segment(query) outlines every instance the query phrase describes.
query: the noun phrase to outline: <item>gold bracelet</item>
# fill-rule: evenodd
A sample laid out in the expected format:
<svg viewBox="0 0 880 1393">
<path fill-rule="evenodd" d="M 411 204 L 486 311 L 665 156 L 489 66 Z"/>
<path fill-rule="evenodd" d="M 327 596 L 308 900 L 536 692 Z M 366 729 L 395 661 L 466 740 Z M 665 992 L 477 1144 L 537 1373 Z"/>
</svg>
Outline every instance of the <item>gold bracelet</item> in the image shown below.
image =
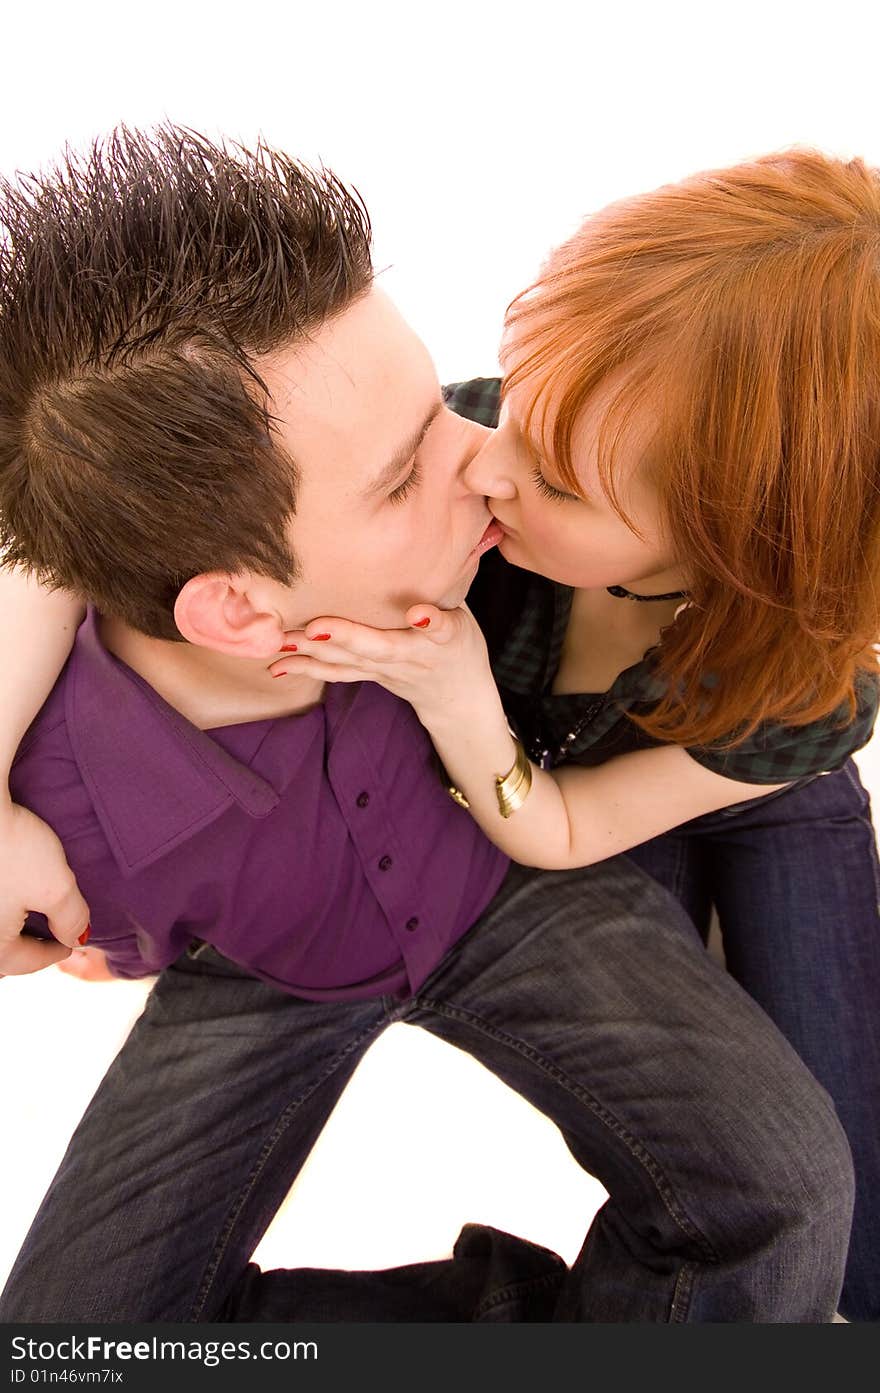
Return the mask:
<svg viewBox="0 0 880 1393">
<path fill-rule="evenodd" d="M 496 776 L 495 782 L 497 799 L 501 816 L 507 819 L 522 806 L 530 790 L 532 782 L 532 771 L 531 764 L 521 743 L 509 726 L 508 729 L 514 742 L 516 756 L 514 765 L 505 776 Z M 457 804 L 468 811 L 471 805 L 461 790 L 449 782 L 447 774 L 444 780 L 448 793 Z"/>
<path fill-rule="evenodd" d="M 532 771 L 531 764 L 521 743 L 511 730 L 515 746 L 516 756 L 514 765 L 507 774 L 502 777 L 496 776 L 496 794 L 500 813 L 503 818 L 507 819 L 524 804 L 532 784 Z"/>
<path fill-rule="evenodd" d="M 468 810 L 470 809 L 470 803 L 460 789 L 451 784 L 447 784 L 447 791 L 454 801 L 461 807 Z"/>
</svg>

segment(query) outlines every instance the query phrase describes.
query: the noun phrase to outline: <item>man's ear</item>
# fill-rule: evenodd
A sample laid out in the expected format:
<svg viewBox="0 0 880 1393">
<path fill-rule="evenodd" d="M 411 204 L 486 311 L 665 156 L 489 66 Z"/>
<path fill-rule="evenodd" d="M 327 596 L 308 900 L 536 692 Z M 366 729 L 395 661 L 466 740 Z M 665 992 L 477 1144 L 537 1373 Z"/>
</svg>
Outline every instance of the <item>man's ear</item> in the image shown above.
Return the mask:
<svg viewBox="0 0 880 1393">
<path fill-rule="evenodd" d="M 252 598 L 254 592 L 248 577 L 218 573 L 202 573 L 186 582 L 178 594 L 174 609 L 175 623 L 185 639 L 193 644 L 244 658 L 268 658 L 280 651 L 284 630 L 281 614 L 267 608 L 258 608 Z"/>
</svg>

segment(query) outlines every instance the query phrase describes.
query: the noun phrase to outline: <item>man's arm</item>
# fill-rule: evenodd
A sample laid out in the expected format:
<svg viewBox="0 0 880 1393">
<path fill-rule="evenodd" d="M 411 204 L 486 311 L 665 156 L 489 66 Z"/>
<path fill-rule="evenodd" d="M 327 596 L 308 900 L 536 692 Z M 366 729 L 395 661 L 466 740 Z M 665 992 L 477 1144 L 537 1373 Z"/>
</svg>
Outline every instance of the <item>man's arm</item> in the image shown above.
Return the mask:
<svg viewBox="0 0 880 1393">
<path fill-rule="evenodd" d="M 89 910 L 77 887 L 58 838 L 46 824 L 25 809 L 12 805 L 7 786 L 10 768 L 21 739 L 50 692 L 66 660 L 85 610 L 82 602 L 62 591 L 50 592 L 20 571 L 0 567 L 0 649 L 8 658 L 0 668 L 0 906 L 0 976 L 30 973 L 65 958 L 88 926 Z M 20 933 L 27 911 L 43 913 L 57 942 L 41 942 Z"/>
</svg>

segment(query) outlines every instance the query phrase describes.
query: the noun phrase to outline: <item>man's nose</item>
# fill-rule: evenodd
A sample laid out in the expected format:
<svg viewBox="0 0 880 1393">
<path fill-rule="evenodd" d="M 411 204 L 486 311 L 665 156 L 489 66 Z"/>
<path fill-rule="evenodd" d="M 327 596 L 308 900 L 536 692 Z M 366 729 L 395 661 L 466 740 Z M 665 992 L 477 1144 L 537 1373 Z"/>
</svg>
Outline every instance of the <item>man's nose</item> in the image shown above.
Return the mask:
<svg viewBox="0 0 880 1393">
<path fill-rule="evenodd" d="M 513 498 L 516 492 L 514 483 L 508 471 L 504 466 L 504 451 L 499 448 L 496 432 L 489 432 L 485 441 L 466 467 L 464 474 L 465 485 L 471 492 L 492 498 Z"/>
</svg>

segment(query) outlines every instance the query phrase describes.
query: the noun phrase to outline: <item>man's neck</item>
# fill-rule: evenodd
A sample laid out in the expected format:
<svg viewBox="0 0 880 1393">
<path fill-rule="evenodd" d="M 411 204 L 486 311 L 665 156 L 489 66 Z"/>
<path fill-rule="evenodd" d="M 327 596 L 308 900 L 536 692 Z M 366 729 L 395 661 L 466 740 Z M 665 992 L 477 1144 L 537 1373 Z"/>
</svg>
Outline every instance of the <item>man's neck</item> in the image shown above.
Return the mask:
<svg viewBox="0 0 880 1393">
<path fill-rule="evenodd" d="M 151 638 L 110 617 L 100 616 L 99 631 L 104 646 L 139 675 L 170 704 L 201 730 L 305 713 L 322 700 L 323 684 L 309 678 L 274 679 L 266 669 L 276 654 L 264 659 L 239 658 L 195 645 Z"/>
</svg>

